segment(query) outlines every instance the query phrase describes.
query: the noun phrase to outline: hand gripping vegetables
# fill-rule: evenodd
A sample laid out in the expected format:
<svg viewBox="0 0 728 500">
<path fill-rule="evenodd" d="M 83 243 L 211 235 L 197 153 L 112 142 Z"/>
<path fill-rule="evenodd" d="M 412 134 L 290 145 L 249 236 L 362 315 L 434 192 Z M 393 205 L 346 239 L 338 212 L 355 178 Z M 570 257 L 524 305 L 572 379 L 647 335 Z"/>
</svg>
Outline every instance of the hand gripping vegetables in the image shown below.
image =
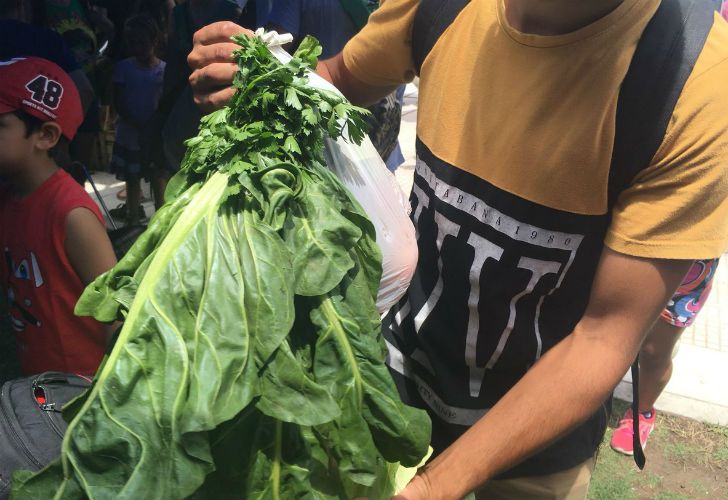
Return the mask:
<svg viewBox="0 0 728 500">
<path fill-rule="evenodd" d="M 166 205 L 153 217 L 150 226 L 116 267 L 88 286 L 77 306 L 77 314 L 91 315 L 101 321 L 124 320 L 124 326 L 88 393 L 66 410 L 71 420 L 59 460 L 37 474 L 23 472 L 15 474 L 12 499 L 44 499 L 313 498 L 389 497 L 397 463 L 416 466 L 427 451 L 431 425 L 425 413 L 402 404 L 384 362 L 385 353 L 375 301 L 382 266 L 373 228 L 362 209 L 323 164 L 323 137 L 344 135 L 361 142 L 364 112 L 334 94 L 307 86 L 305 75 L 321 51 L 314 40 L 306 39 L 292 61 L 284 65 L 275 60 L 260 39 L 239 37 L 237 94 L 228 107 L 203 118 L 198 136 L 190 140 L 183 167 L 168 186 Z"/>
</svg>

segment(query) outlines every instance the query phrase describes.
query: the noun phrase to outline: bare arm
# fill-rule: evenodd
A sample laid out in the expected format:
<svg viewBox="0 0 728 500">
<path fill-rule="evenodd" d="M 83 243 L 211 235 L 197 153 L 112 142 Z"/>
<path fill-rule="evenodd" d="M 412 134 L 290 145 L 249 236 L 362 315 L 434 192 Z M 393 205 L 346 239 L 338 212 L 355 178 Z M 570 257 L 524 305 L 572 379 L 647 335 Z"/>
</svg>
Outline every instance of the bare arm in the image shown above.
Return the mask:
<svg viewBox="0 0 728 500">
<path fill-rule="evenodd" d="M 230 37 L 243 33 L 251 34 L 251 32 L 231 22 L 219 22 L 204 27 L 193 36 L 194 48 L 187 59 L 193 71 L 190 80 L 196 102 L 203 110 L 210 111 L 223 107 L 231 98 L 235 91 L 230 86 L 238 67 L 233 61 L 232 53 L 238 46 L 230 41 Z M 377 87 L 369 85 L 356 78 L 345 66 L 342 53 L 318 64 L 317 73 L 332 83 L 353 103 L 359 105 L 372 104 L 392 92 L 397 87 Z"/>
<path fill-rule="evenodd" d="M 95 215 L 88 209 L 81 207 L 71 210 L 67 217 L 65 226 L 66 232 L 66 238 L 64 242 L 64 248 L 71 265 L 85 287 L 101 274 L 112 268 L 116 263 L 116 258 L 111 243 L 104 227 Z M 106 325 L 106 336 L 108 342 L 118 324 Z"/>
<path fill-rule="evenodd" d="M 587 311 L 573 333 L 548 352 L 487 414 L 435 460 L 412 482 L 401 495 L 408 500 L 438 498 L 461 498 L 498 473 L 514 465 L 553 442 L 594 413 L 617 384 L 634 359 L 646 333 L 688 270 L 692 261 L 641 259 L 627 256 L 605 248 L 598 268 Z"/>
</svg>

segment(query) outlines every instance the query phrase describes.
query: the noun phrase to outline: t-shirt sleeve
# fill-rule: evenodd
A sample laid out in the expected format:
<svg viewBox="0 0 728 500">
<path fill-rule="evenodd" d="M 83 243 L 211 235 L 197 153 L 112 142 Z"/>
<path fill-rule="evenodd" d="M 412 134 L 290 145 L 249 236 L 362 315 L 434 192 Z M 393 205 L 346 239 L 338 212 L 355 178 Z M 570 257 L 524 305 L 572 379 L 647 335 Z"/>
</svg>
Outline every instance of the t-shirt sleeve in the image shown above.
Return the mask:
<svg viewBox="0 0 728 500">
<path fill-rule="evenodd" d="M 369 85 L 386 87 L 398 85 L 411 81 L 415 75 L 411 49 L 412 27 L 419 0 L 383 0 L 380 7 L 370 16 L 368 24 L 354 37 L 346 45 L 343 52 L 344 62 L 347 68 L 356 78 Z"/>
<path fill-rule="evenodd" d="M 287 32 L 296 35 L 301 34 L 301 18 L 302 0 L 274 0 L 271 11 L 268 18 L 268 23 L 274 24 L 281 27 Z"/>
<path fill-rule="evenodd" d="M 705 259 L 718 257 L 728 249 L 728 92 L 721 88 L 728 79 L 728 25 L 722 25 L 719 30 L 714 29 L 677 103 L 664 139 L 653 160 L 652 165 L 639 174 L 631 186 L 621 194 L 614 209 L 612 222 L 604 243 L 615 251 L 640 257 L 674 259 Z"/>
</svg>

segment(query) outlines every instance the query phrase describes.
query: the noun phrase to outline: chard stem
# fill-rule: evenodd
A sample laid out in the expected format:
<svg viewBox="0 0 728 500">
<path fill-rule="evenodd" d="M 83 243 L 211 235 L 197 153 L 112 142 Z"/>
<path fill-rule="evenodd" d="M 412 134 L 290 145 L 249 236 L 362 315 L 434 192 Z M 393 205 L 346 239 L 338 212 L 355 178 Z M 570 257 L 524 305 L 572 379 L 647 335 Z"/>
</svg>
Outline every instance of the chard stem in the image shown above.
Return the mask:
<svg viewBox="0 0 728 500">
<path fill-rule="evenodd" d="M 272 469 L 273 487 L 273 496 L 274 500 L 280 500 L 280 487 L 281 465 L 281 455 L 282 433 L 282 422 L 276 419 L 275 424 L 275 449 L 274 460 Z"/>
</svg>

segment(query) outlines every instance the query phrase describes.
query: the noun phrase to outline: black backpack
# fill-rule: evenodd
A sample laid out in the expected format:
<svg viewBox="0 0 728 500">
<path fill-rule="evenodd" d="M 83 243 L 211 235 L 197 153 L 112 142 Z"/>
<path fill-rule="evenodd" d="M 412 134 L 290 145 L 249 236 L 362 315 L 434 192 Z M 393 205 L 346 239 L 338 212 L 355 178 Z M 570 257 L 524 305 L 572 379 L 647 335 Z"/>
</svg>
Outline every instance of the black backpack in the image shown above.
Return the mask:
<svg viewBox="0 0 728 500">
<path fill-rule="evenodd" d="M 620 89 L 617 108 L 615 137 L 611 165 L 611 171 L 609 187 L 609 206 L 610 212 L 620 193 L 629 186 L 640 171 L 647 167 L 661 144 L 676 103 L 712 28 L 715 12 L 719 10 L 722 2 L 718 0 L 662 0 L 656 12 L 644 30 Z M 419 76 L 424 61 L 443 33 L 471 0 L 421 0 L 414 22 L 412 38 L 412 55 L 416 71 Z M 639 420 L 634 418 L 634 459 L 640 470 L 644 467 L 645 459 L 639 439 Z M 639 359 L 632 365 L 633 395 L 633 413 L 638 414 Z"/>
<path fill-rule="evenodd" d="M 10 481 L 13 472 L 17 470 L 38 471 L 59 456 L 63 438 L 67 425 L 61 414 L 61 407 L 91 386 L 91 380 L 82 377 L 63 373 L 48 372 L 42 374 L 5 382 L 0 390 L 0 500 L 6 500 L 10 493 Z"/>
</svg>

